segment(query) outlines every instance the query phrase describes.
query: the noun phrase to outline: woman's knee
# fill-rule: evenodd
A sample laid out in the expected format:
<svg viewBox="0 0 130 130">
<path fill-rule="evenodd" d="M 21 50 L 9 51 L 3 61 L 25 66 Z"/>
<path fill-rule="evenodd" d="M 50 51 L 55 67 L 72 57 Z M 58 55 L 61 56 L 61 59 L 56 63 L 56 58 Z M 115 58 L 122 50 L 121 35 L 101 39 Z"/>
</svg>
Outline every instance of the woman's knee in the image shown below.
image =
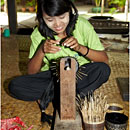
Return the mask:
<svg viewBox="0 0 130 130">
<path fill-rule="evenodd" d="M 9 83 L 8 88 L 10 93 L 10 97 L 11 95 L 12 97 L 20 100 L 29 101 L 35 101 L 35 97 L 33 97 L 30 93 L 29 95 L 29 91 L 25 89 L 23 84 L 20 84 L 19 80 L 15 79 L 14 79 Z"/>
<path fill-rule="evenodd" d="M 108 64 L 101 62 L 100 63 L 99 61 L 98 66 L 101 72 L 102 76 L 102 77 L 106 82 L 108 80 L 111 72 L 111 70 Z"/>
<path fill-rule="evenodd" d="M 22 86 L 25 86 L 23 85 L 24 81 L 23 79 L 25 79 L 21 76 L 20 76 L 18 77 L 17 77 L 10 81 L 9 86 L 8 84 L 8 89 L 11 95 L 12 96 L 16 98 L 18 98 L 20 93 L 22 93 Z"/>
<path fill-rule="evenodd" d="M 9 91 L 12 96 L 14 96 L 16 92 L 17 87 L 17 83 L 15 79 L 11 80 L 11 81 L 8 86 Z"/>
</svg>

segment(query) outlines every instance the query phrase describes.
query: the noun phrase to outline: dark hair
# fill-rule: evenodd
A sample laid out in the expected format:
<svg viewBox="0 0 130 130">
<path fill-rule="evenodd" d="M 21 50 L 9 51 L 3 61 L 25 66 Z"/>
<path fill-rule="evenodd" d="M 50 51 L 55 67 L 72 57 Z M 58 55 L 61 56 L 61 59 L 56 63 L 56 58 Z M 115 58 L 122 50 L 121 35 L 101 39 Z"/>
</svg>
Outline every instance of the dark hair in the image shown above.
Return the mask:
<svg viewBox="0 0 130 130">
<path fill-rule="evenodd" d="M 45 38 L 50 37 L 52 39 L 54 39 L 54 34 L 57 34 L 54 31 L 49 28 L 48 27 L 44 21 L 43 18 L 43 13 L 44 11 L 47 15 L 52 16 L 58 16 L 66 12 L 69 12 L 70 16 L 70 20 L 68 26 L 67 25 L 66 30 L 67 36 L 71 36 L 72 33 L 75 27 L 75 24 L 77 20 L 78 14 L 78 12 L 76 8 L 72 2 L 71 0 L 37 0 L 37 17 L 36 17 L 39 23 L 38 30 L 39 28 L 39 31 Z"/>
</svg>

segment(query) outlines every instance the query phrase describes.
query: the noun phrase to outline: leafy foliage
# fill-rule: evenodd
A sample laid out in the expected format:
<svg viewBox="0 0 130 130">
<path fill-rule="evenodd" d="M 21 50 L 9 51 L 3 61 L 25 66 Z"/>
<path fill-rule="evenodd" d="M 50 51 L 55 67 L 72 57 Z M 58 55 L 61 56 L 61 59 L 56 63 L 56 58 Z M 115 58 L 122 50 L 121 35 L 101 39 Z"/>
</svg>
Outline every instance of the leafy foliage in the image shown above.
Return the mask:
<svg viewBox="0 0 130 130">
<path fill-rule="evenodd" d="M 34 0 L 29 0 L 26 2 L 26 6 L 31 6 L 31 7 L 36 5 L 36 1 Z"/>
<path fill-rule="evenodd" d="M 110 0 L 108 1 L 109 5 L 113 5 L 112 4 L 119 6 L 118 7 L 126 6 L 125 5 L 126 0 Z"/>
<path fill-rule="evenodd" d="M 5 5 L 4 4 L 4 0 L 1 0 L 0 5 L 1 6 Z"/>
<path fill-rule="evenodd" d="M 113 14 L 118 11 L 117 10 L 117 9 L 114 7 L 110 9 L 109 13 Z"/>
<path fill-rule="evenodd" d="M 125 6 L 125 4 L 126 0 L 108 0 L 108 3 L 111 8 L 110 9 L 109 13 L 113 14 L 119 11 L 120 11 L 121 8 Z"/>
</svg>

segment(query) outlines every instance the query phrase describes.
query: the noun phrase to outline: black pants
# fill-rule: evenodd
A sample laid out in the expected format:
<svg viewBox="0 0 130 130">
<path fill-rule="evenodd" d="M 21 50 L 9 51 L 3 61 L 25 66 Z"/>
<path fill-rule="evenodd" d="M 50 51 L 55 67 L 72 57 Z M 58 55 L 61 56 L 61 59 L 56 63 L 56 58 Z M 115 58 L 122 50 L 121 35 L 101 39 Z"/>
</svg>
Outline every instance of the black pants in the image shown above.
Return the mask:
<svg viewBox="0 0 130 130">
<path fill-rule="evenodd" d="M 21 100 L 28 101 L 36 101 L 42 97 L 44 92 L 45 91 L 46 91 L 49 84 L 52 80 L 52 76 L 50 71 L 44 71 L 46 72 L 41 72 L 36 74 L 21 76 L 14 79 L 10 82 L 9 86 L 9 90 L 13 97 L 14 97 Z M 98 88 L 104 83 L 108 80 L 110 73 L 110 69 L 108 65 L 104 63 L 100 62 L 94 62 L 96 63 L 92 63 L 86 64 L 80 67 L 80 72 L 87 74 L 87 76 L 83 75 L 85 76 L 81 75 L 82 79 L 78 78 L 77 80 L 76 89 L 77 94 L 84 93 L 82 94 L 87 95 L 88 93 L 88 91 L 93 91 Z"/>
</svg>

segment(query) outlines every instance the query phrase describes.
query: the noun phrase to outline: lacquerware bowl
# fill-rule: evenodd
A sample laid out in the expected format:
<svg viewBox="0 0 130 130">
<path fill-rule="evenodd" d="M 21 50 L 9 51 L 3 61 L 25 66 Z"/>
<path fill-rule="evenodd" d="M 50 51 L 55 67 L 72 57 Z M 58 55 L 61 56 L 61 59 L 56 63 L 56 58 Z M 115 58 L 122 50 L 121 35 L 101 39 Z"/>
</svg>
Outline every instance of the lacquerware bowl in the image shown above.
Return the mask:
<svg viewBox="0 0 130 130">
<path fill-rule="evenodd" d="M 109 113 L 113 113 L 111 112 L 118 113 L 124 113 L 124 110 L 122 105 L 117 103 L 110 103 L 107 111 Z"/>
<path fill-rule="evenodd" d="M 125 115 L 121 113 L 107 113 L 105 117 L 105 125 L 107 130 L 126 130 L 127 128 L 128 117 Z"/>
</svg>

